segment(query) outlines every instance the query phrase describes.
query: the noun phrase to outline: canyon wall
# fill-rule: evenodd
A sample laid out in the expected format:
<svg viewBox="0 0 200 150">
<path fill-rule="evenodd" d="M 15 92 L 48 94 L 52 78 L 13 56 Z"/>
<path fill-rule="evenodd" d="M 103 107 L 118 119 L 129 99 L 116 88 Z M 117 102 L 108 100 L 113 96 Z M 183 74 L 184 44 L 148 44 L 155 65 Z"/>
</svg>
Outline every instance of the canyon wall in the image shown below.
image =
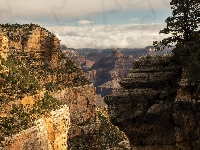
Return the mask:
<svg viewBox="0 0 200 150">
<path fill-rule="evenodd" d="M 87 79 L 88 80 L 93 83 L 96 88 L 98 95 L 99 93 L 102 97 L 103 96 L 109 95 L 114 93 L 120 89 L 120 86 L 115 86 L 121 78 L 124 78 L 128 74 L 130 69 L 132 66 L 133 60 L 138 58 L 140 56 L 148 53 L 149 50 L 148 47 L 144 49 L 101 49 L 103 50 L 95 49 L 69 49 L 65 46 L 62 45 L 61 48 L 62 48 L 62 52 L 66 54 L 66 56 L 73 60 L 76 64 L 77 66 L 83 70 L 84 74 L 84 75 Z"/>
<path fill-rule="evenodd" d="M 25 57 L 42 58 L 42 60 L 48 63 L 49 62 L 54 62 L 57 58 L 58 60 L 58 55 L 60 47 L 60 42 L 56 36 L 44 28 L 40 27 L 41 26 L 31 24 L 21 25 L 15 24 L 17 25 L 1 25 L 0 27 L 0 31 L 2 31 L 0 35 L 0 43 L 1 43 L 0 47 L 0 51 L 2 51 L 1 55 L 5 55 L 5 53 L 12 52 L 19 53 L 23 52 L 29 55 L 23 56 Z"/>
<path fill-rule="evenodd" d="M 94 85 L 96 88 L 97 94 L 101 94 L 102 96 L 106 96 L 107 94 L 111 94 L 116 91 L 120 88 L 119 86 L 115 86 L 112 84 L 107 83 L 107 82 L 111 82 L 113 83 L 117 80 L 119 80 L 124 77 L 128 74 L 133 62 L 133 56 L 129 55 L 125 55 L 116 50 L 113 50 L 111 54 L 105 56 L 99 61 L 92 66 L 90 70 L 88 70 L 85 74 L 86 78 L 94 83 Z M 94 79 L 93 77 L 95 73 L 96 77 Z"/>
<path fill-rule="evenodd" d="M 67 149 L 68 129 L 69 131 L 70 123 L 70 118 L 69 107 L 65 104 L 61 109 L 53 111 L 51 111 L 49 115 L 37 120 L 35 123 L 35 126 L 32 127 L 22 131 L 20 133 L 16 134 L 11 137 L 7 137 L 3 143 L 4 147 L 4 149 L 14 150 L 18 149 L 19 150 L 31 150 L 35 149 L 40 150 L 62 150 Z"/>
<path fill-rule="evenodd" d="M 12 25 L 11 24 L 0 25 L 0 108 L 0 145 L 5 147 L 3 149 L 60 149 L 109 149 L 115 147 L 116 149 L 129 146 L 125 135 L 109 122 L 108 118 L 101 114 L 100 109 L 96 105 L 97 97 L 93 85 L 89 83 L 84 76 L 82 71 L 63 53 L 59 50 L 60 44 L 56 36 L 40 26 L 32 24 L 21 25 L 17 24 Z M 62 105 L 67 105 L 67 110 L 62 111 Z M 124 146 L 123 141 L 127 141 Z"/>
<path fill-rule="evenodd" d="M 197 83 L 194 87 L 189 86 L 183 76 L 181 69 L 176 66 L 170 64 L 170 57 L 166 56 L 149 56 L 138 59 L 140 60 L 135 62 L 127 77 L 121 80 L 120 83 L 122 90 L 112 95 L 105 98 L 106 104 L 107 102 L 110 119 L 110 121 L 128 136 L 132 150 L 151 150 L 155 149 L 162 150 L 172 150 L 181 148 L 190 149 L 194 149 L 195 145 L 195 141 L 199 140 L 200 134 L 199 118 L 200 102 L 198 94 L 199 86 Z"/>
<path fill-rule="evenodd" d="M 71 124 L 69 132 L 69 137 L 71 138 L 82 135 L 87 134 L 88 131 L 93 132 L 98 130 L 100 126 L 100 124 L 96 111 L 96 107 L 97 95 L 96 95 L 94 86 L 91 83 L 90 85 L 86 85 L 77 87 L 71 87 L 61 90 L 60 90 L 55 93 L 51 93 L 55 96 L 54 97 L 58 99 L 69 106 L 70 112 Z"/>
<path fill-rule="evenodd" d="M 95 90 L 93 86 L 88 85 L 89 82 L 84 78 L 82 71 L 75 66 L 73 62 L 64 56 L 60 50 L 60 42 L 55 35 L 40 26 L 32 24 L 21 25 L 17 24 L 13 25 L 6 24 L 4 25 L 0 25 L 0 53 L 2 57 L 0 63 L 0 67 L 1 71 L 0 75 L 1 81 L 0 100 L 1 108 L 6 108 L 0 115 L 0 127 L 2 130 L 0 134 L 4 137 L 0 137 L 0 142 L 4 141 L 4 147 L 9 149 L 16 148 L 17 143 L 13 141 L 20 141 L 18 147 L 20 149 L 31 149 L 37 147 L 36 149 L 67 149 L 68 129 L 70 137 L 75 136 L 81 129 L 76 130 L 73 127 L 80 123 L 84 122 L 89 119 L 95 124 L 96 116 Z M 60 103 L 67 104 L 67 108 L 66 112 L 68 116 L 64 114 L 60 114 L 60 111 L 55 111 L 52 116 L 48 117 L 49 111 L 54 109 L 60 106 Z M 12 120 L 13 117 L 19 117 L 14 124 Z M 32 118 L 40 119 L 34 124 Z M 21 131 L 17 137 L 14 135 Z M 73 134 L 72 135 L 71 130 L 75 130 Z M 11 126 L 12 131 L 8 131 Z M 5 135 L 9 137 L 5 140 Z M 38 147 L 38 143 L 43 145 Z M 21 112 L 15 110 L 23 110 Z M 69 127 L 69 119 L 71 124 Z M 5 127 L 6 131 L 2 131 Z M 43 134 L 45 136 L 38 137 Z M 48 143 L 41 143 L 45 141 Z M 13 143 L 10 145 L 7 143 Z"/>
</svg>

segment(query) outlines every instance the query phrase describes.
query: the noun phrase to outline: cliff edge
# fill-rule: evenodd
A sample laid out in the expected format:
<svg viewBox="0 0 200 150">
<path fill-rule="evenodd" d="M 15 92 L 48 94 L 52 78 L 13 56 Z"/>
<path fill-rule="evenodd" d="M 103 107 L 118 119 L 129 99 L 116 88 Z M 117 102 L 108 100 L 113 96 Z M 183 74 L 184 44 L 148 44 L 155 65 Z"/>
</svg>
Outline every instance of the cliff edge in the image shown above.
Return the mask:
<svg viewBox="0 0 200 150">
<path fill-rule="evenodd" d="M 115 125 L 127 135 L 130 143 L 133 150 L 149 150 L 153 149 L 164 150 L 172 150 L 181 148 L 194 149 L 196 145 L 195 145 L 200 136 L 199 117 L 200 106 L 199 93 L 199 87 L 198 83 L 193 86 L 188 85 L 187 81 L 184 77 L 184 72 L 179 67 L 171 65 L 169 60 L 171 56 L 148 56 L 141 58 L 133 64 L 133 67 L 127 77 L 121 80 L 119 84 L 123 87 L 121 91 L 112 95 L 106 97 L 105 101 L 108 105 L 108 109 L 111 122 Z"/>
<path fill-rule="evenodd" d="M 26 24 L 22 25 L 16 24 L 0 24 L 0 149 L 26 149 L 53 150 L 74 149 L 109 149 L 114 147 L 117 149 L 125 149 L 129 144 L 125 135 L 109 122 L 107 118 L 102 115 L 101 111 L 97 108 L 96 103 L 97 98 L 94 86 L 85 78 L 81 69 L 75 66 L 75 63 L 65 56 L 60 49 L 60 42 L 56 36 L 44 28 L 34 24 Z M 111 138 L 106 135 L 111 135 Z M 125 144 L 121 141 L 126 141 Z"/>
</svg>

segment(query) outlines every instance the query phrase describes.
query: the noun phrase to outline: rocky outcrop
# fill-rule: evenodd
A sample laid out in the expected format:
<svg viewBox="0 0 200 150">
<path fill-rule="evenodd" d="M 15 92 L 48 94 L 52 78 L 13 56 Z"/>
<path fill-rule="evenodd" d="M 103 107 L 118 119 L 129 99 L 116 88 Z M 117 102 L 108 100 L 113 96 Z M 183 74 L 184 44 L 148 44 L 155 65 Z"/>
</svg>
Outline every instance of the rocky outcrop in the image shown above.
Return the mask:
<svg viewBox="0 0 200 150">
<path fill-rule="evenodd" d="M 121 87 L 119 83 L 120 80 L 117 78 L 118 79 L 115 78 L 113 79 L 112 80 L 105 83 L 98 87 L 101 89 L 101 92 L 107 95 L 111 95 L 111 94 L 115 93 L 121 89 Z"/>
<path fill-rule="evenodd" d="M 5 138 L 5 139 L 4 143 L 3 141 L 4 149 L 14 150 L 18 149 L 19 150 L 31 150 L 35 149 L 40 150 L 62 150 L 67 149 L 68 129 L 69 131 L 70 123 L 70 115 L 68 106 L 64 105 L 61 109 L 53 111 L 47 116 L 44 117 L 40 119 L 35 122 L 36 125 L 32 127 L 22 131 L 19 133 L 11 137 Z"/>
<path fill-rule="evenodd" d="M 72 138 L 79 135 L 87 134 L 88 131 L 85 130 L 91 130 L 91 132 L 93 132 L 92 130 L 98 130 L 100 125 L 97 114 L 96 113 L 96 105 L 97 97 L 95 91 L 95 89 L 91 83 L 91 85 L 87 85 L 78 87 L 73 87 L 64 89 L 53 94 L 54 96 L 55 97 L 61 101 L 69 106 L 70 110 L 71 126 L 70 125 L 69 137 Z M 90 127 L 88 126 L 89 124 L 90 126 Z"/>
<path fill-rule="evenodd" d="M 90 71 L 90 72 L 86 71 L 89 73 L 85 73 L 85 75 L 87 79 L 91 79 L 91 75 L 95 72 L 92 72 L 90 70 L 92 70 L 96 70 L 95 75 L 96 73 L 96 76 L 92 81 L 97 90 L 97 93 L 102 95 L 103 96 L 104 96 L 109 93 L 107 92 L 103 93 L 101 90 L 100 86 L 109 81 L 116 80 L 120 79 L 124 77 L 128 74 L 129 70 L 132 66 L 133 60 L 133 56 L 129 55 L 125 55 L 116 50 L 113 50 L 111 54 L 108 55 L 103 57 L 99 62 L 95 63 L 92 67 L 89 71 Z M 113 91 L 109 89 L 107 90 L 104 86 L 105 91 L 106 91 Z M 114 92 L 116 90 L 114 89 L 113 89 Z"/>
<path fill-rule="evenodd" d="M 1 71 L 0 76 L 2 80 L 0 84 L 1 88 L 0 93 L 0 106 L 1 110 L 0 115 L 0 145 L 7 135 L 8 138 L 20 132 L 21 139 L 15 139 L 21 141 L 20 149 L 25 149 L 29 147 L 31 150 L 32 140 L 39 141 L 34 139 L 38 138 L 37 134 L 44 134 L 43 140 L 50 141 L 49 143 L 54 145 L 53 147 L 58 147 L 55 145 L 61 142 L 57 149 L 66 149 L 67 136 L 69 127 L 69 125 L 63 127 L 58 125 L 64 121 L 60 120 L 54 124 L 49 124 L 48 122 L 56 119 L 55 118 L 46 118 L 50 112 L 52 110 L 60 107 L 60 103 L 69 105 L 68 113 L 70 114 L 67 119 L 71 120 L 70 132 L 73 126 L 90 118 L 94 120 L 94 116 L 96 116 L 95 103 L 95 99 L 90 100 L 78 93 L 87 93 L 87 91 L 94 95 L 95 93 L 94 87 L 84 88 L 75 88 L 77 87 L 85 85 L 87 86 L 89 82 L 84 78 L 82 71 L 75 66 L 73 62 L 64 56 L 60 49 L 60 43 L 56 36 L 40 26 L 32 24 L 28 25 L 21 25 L 17 24 L 13 25 L 7 24 L 4 25 L 0 25 L 0 53 L 1 57 L 0 66 Z M 38 119 L 43 118 L 42 122 L 39 126 L 33 122 Z M 66 94 L 64 100 L 56 93 L 61 93 L 63 92 Z M 50 148 L 48 144 L 37 149 L 48 149 L 47 146 Z M 62 138 L 65 138 L 65 146 L 62 142 Z M 24 148 L 23 144 L 26 144 L 26 142 L 30 143 Z M 53 131 L 53 128 L 58 128 L 59 131 Z M 54 115 L 59 115 L 59 111 L 56 111 Z M 42 132 L 40 128 L 46 128 Z M 11 137 L 10 141 L 16 140 Z M 29 140 L 29 136 L 34 138 Z M 12 127 L 12 131 L 8 129 Z M 47 130 L 51 129 L 52 131 L 46 131 Z M 14 124 L 13 121 L 17 121 Z"/>
<path fill-rule="evenodd" d="M 199 117 L 200 103 L 197 90 L 199 86 L 192 87 L 186 84 L 185 80 L 183 80 L 184 76 L 181 77 L 181 71 L 178 67 L 170 65 L 169 57 L 165 56 L 156 56 L 154 57 L 148 56 L 139 59 L 139 61 L 134 62 L 133 69 L 131 69 L 127 77 L 121 80 L 120 83 L 122 87 L 121 91 L 105 98 L 105 101 L 108 105 L 108 109 L 111 122 L 122 130 L 128 136 L 132 150 L 149 150 L 153 149 L 164 150 L 172 150 L 180 148 L 194 149 L 195 142 L 200 136 Z"/>
<path fill-rule="evenodd" d="M 0 46 L 0 51 L 2 51 L 1 55 L 3 55 L 3 57 L 7 57 L 5 53 L 12 52 L 19 53 L 23 52 L 27 54 L 29 54 L 24 56 L 25 57 L 41 58 L 44 62 L 49 63 L 49 62 L 54 63 L 54 61 L 58 59 L 58 55 L 60 48 L 60 42 L 56 36 L 50 32 L 43 28 L 37 25 L 31 24 L 20 25 L 18 24 L 12 25 L 7 24 L 3 25 L 0 25 L 0 31 L 2 31 L 0 35 L 0 43 L 2 43 Z"/>
<path fill-rule="evenodd" d="M 8 38 L 5 32 L 3 32 L 5 33 L 1 32 L 1 28 L 0 31 L 0 53 L 2 58 L 6 59 L 8 55 L 9 50 L 8 43 Z"/>
<path fill-rule="evenodd" d="M 119 148 L 124 144 L 118 144 L 126 138 L 120 131 L 116 133 L 111 133 L 118 128 L 113 126 L 112 130 L 105 130 L 107 125 L 111 126 L 111 123 L 106 119 L 99 119 L 100 114 L 97 113 L 95 88 L 85 78 L 82 71 L 63 53 L 59 50 L 59 40 L 54 35 L 38 25 L 12 25 L 8 24 L 4 25 L 0 25 L 0 55 L 3 57 L 0 57 L 0 146 L 4 146 L 4 149 L 60 149 L 100 149 L 105 147 L 109 149 L 114 145 Z M 60 108 L 66 104 L 67 110 Z M 112 138 L 108 137 L 109 134 L 116 135 Z M 55 110 L 54 113 L 50 111 Z M 88 65 L 86 61 L 86 66 Z"/>
</svg>

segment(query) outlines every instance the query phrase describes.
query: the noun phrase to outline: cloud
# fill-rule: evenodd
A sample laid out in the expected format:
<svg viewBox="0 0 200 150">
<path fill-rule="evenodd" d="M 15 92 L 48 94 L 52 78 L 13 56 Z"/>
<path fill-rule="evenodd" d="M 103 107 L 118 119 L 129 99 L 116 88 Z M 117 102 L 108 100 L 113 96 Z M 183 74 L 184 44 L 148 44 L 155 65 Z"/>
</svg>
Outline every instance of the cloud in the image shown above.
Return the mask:
<svg viewBox="0 0 200 150">
<path fill-rule="evenodd" d="M 138 18 L 134 18 L 130 19 L 130 20 L 134 21 L 140 19 Z"/>
<path fill-rule="evenodd" d="M 166 26 L 163 24 L 150 24 L 140 25 L 132 24 L 130 25 L 125 25 L 119 26 L 115 25 L 111 26 L 95 26 L 73 27 L 68 26 L 58 27 L 45 27 L 49 30 L 55 34 L 61 40 L 61 44 L 63 44 L 67 46 L 67 47 L 76 48 L 142 48 L 153 44 L 153 41 L 158 41 L 163 39 L 167 35 L 159 35 L 159 30 L 164 28 Z"/>
<path fill-rule="evenodd" d="M 93 22 L 94 21 L 86 20 L 81 20 L 76 23 L 83 24 L 89 24 Z"/>
<path fill-rule="evenodd" d="M 16 1 L 0 0 L 0 23 L 8 23 L 6 22 L 15 23 L 37 23 L 45 27 L 55 33 L 61 41 L 63 45 L 64 44 L 68 47 L 80 48 L 84 47 L 95 48 L 109 48 L 118 47 L 125 48 L 144 47 L 148 45 L 152 45 L 152 41 L 162 39 L 165 35 L 159 35 L 159 30 L 163 28 L 162 24 L 142 25 L 138 24 L 130 25 L 123 25 L 119 26 L 112 24 L 112 21 L 109 21 L 110 26 L 105 25 L 108 17 L 109 19 L 109 14 L 117 14 L 112 18 L 122 21 L 121 18 L 124 18 L 130 22 L 130 18 L 132 21 L 137 20 L 136 16 L 141 19 L 140 23 L 144 23 L 148 20 L 158 21 L 155 19 L 159 16 L 158 11 L 164 11 L 170 9 L 169 4 L 170 0 L 153 0 L 149 1 L 145 0 L 125 0 L 121 1 L 113 0 L 75 0 L 77 1 L 71 0 L 33 0 L 18 0 Z M 123 16 L 121 12 L 124 12 L 132 17 Z M 139 12 L 144 11 L 140 16 L 137 15 L 139 9 Z M 96 24 L 104 24 L 105 26 L 97 25 Z M 68 25 L 71 23 L 74 27 Z M 80 24 L 84 24 L 86 26 L 81 26 Z M 56 27 L 50 27 L 51 25 Z"/>
<path fill-rule="evenodd" d="M 125 0 L 121 1 L 111 0 L 107 1 L 95 0 L 55 0 L 57 1 L 51 0 L 27 0 L 7 1 L 10 3 L 6 4 L 7 0 L 0 0 L 0 4 L 2 4 L 0 7 L 0 16 L 1 20 L 0 23 L 3 23 L 8 20 L 19 22 L 17 21 L 22 20 L 30 22 L 33 20 L 40 20 L 44 21 L 47 20 L 53 22 L 69 21 L 70 20 L 75 19 L 76 21 L 83 17 L 87 20 L 93 16 L 109 14 L 111 12 L 133 11 L 138 10 L 149 10 L 152 12 L 158 10 L 169 10 L 169 0 L 153 0 L 149 1 L 143 0 L 138 1 L 132 0 Z M 10 13 L 3 13 L 8 10 Z M 2 20 L 3 17 L 6 20 Z"/>
</svg>

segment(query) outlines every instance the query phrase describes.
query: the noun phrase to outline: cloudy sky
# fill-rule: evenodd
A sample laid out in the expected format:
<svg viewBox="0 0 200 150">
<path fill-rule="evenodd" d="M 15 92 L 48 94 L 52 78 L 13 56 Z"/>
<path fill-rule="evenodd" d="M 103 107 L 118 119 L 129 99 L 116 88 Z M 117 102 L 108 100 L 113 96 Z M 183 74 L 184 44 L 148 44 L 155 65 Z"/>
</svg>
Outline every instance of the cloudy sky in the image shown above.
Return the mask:
<svg viewBox="0 0 200 150">
<path fill-rule="evenodd" d="M 152 44 L 153 41 L 160 40 L 167 35 L 159 35 L 159 30 L 164 28 L 166 26 L 165 21 L 166 17 L 171 16 L 170 0 L 16 0 L 18 1 L 10 0 L 0 0 L 0 23 L 18 23 L 22 24 L 27 23 L 33 23 L 38 24 L 46 28 L 55 34 L 60 39 L 62 44 L 64 44 L 68 47 L 75 48 L 138 48 L 145 47 Z"/>
</svg>

